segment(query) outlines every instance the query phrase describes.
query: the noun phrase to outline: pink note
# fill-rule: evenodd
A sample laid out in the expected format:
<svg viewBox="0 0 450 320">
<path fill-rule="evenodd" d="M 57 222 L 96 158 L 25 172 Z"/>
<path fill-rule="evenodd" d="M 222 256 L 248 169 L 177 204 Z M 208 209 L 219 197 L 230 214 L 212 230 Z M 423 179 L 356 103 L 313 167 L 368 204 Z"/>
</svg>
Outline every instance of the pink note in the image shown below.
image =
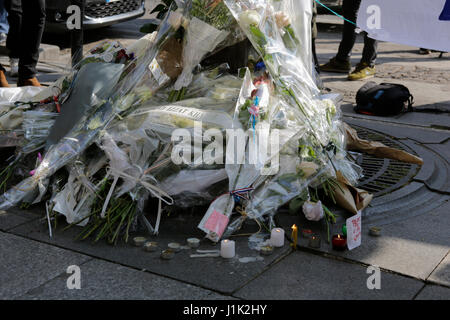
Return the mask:
<svg viewBox="0 0 450 320">
<path fill-rule="evenodd" d="M 228 225 L 229 219 L 227 216 L 215 210 L 214 210 L 206 222 L 204 226 L 207 229 L 217 234 L 219 238 L 221 237 L 227 225 Z"/>
<path fill-rule="evenodd" d="M 351 250 L 361 245 L 361 229 L 362 231 L 361 222 L 361 211 L 357 211 L 359 212 L 355 215 L 351 217 L 346 220 L 347 234 L 347 246 L 349 250 Z"/>
</svg>

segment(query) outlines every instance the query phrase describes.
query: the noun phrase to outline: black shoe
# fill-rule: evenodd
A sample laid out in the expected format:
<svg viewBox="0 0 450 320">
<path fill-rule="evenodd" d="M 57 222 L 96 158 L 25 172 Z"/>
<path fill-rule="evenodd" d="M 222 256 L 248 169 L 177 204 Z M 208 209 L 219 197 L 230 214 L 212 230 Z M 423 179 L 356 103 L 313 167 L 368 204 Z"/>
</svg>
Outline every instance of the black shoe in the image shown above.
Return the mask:
<svg viewBox="0 0 450 320">
<path fill-rule="evenodd" d="M 331 58 L 329 62 L 320 66 L 320 70 L 326 72 L 348 73 L 349 73 L 351 69 L 351 65 L 349 61 L 345 61 L 345 62 L 340 61 L 335 58 Z"/>
<path fill-rule="evenodd" d="M 419 54 L 423 55 L 427 55 L 431 53 L 431 50 L 423 48 L 421 48 L 420 47 Z"/>
</svg>

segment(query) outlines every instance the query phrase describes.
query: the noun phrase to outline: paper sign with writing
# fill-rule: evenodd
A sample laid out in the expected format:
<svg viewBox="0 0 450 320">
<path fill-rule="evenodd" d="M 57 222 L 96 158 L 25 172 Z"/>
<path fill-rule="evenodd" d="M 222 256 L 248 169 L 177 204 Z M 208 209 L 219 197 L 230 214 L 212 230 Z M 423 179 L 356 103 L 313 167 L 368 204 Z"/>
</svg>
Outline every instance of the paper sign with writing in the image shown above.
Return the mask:
<svg viewBox="0 0 450 320">
<path fill-rule="evenodd" d="M 351 250 L 359 246 L 360 246 L 361 242 L 361 211 L 357 211 L 359 212 L 355 215 L 346 220 L 347 236 L 347 246 L 349 250 Z"/>
</svg>

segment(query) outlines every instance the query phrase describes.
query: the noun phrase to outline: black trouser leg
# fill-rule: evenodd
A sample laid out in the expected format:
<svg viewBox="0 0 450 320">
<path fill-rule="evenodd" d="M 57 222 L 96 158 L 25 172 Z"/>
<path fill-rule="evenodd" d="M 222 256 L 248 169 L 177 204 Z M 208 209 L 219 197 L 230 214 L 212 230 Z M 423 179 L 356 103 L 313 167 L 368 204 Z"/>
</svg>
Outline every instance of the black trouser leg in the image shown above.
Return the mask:
<svg viewBox="0 0 450 320">
<path fill-rule="evenodd" d="M 342 37 L 336 59 L 342 61 L 347 61 L 350 59 L 350 55 L 356 40 L 355 25 L 352 24 L 344 20 L 344 26 L 343 30 Z M 361 0 L 344 0 L 342 8 L 344 17 L 352 22 L 356 22 L 357 17 L 357 13 L 361 4 Z"/>
<path fill-rule="evenodd" d="M 19 59 L 21 50 L 21 46 L 22 38 L 21 40 L 22 18 L 22 5 L 21 0 L 5 0 L 5 7 L 8 12 L 8 22 L 10 27 L 9 32 L 7 38 L 6 46 L 9 51 L 9 57 L 12 58 Z"/>
<path fill-rule="evenodd" d="M 344 24 L 342 39 L 336 59 L 342 61 L 348 61 L 352 50 L 356 40 L 355 25 L 345 21 Z M 361 61 L 373 66 L 377 57 L 377 41 L 368 37 L 367 33 L 365 33 L 364 43 L 364 47 Z M 343 16 L 347 19 L 351 21 L 356 22 L 357 18 L 357 14 L 362 0 L 343 0 Z"/>
<path fill-rule="evenodd" d="M 312 26 L 311 28 L 312 32 L 312 50 L 314 65 L 315 69 L 317 73 L 320 73 L 319 64 L 316 51 L 316 41 L 318 34 L 316 19 L 317 17 L 317 7 L 316 2 L 313 1 L 312 20 L 311 22 Z"/>
<path fill-rule="evenodd" d="M 29 79 L 35 77 L 37 72 L 36 67 L 39 57 L 39 47 L 41 42 L 45 24 L 45 0 L 6 0 L 6 6 L 9 13 L 8 20 L 10 24 L 10 30 L 7 41 L 7 46 L 10 51 L 10 58 L 19 58 L 19 79 Z"/>
<path fill-rule="evenodd" d="M 316 42 L 315 44 L 316 39 L 312 39 L 312 50 L 314 66 L 317 73 L 320 73 L 318 57 L 317 58 L 316 47 Z"/>
<path fill-rule="evenodd" d="M 375 63 L 377 56 L 377 47 L 378 43 L 377 41 L 373 39 L 368 37 L 367 33 L 365 33 L 364 44 L 364 48 L 363 50 L 361 62 L 364 62 L 373 67 Z"/>
<path fill-rule="evenodd" d="M 35 77 L 37 72 L 36 67 L 39 57 L 39 49 L 45 25 L 45 0 L 22 0 L 22 5 L 23 17 L 21 34 L 23 43 L 19 63 L 19 79 L 29 79 Z M 12 0 L 16 2 L 21 0 Z"/>
</svg>

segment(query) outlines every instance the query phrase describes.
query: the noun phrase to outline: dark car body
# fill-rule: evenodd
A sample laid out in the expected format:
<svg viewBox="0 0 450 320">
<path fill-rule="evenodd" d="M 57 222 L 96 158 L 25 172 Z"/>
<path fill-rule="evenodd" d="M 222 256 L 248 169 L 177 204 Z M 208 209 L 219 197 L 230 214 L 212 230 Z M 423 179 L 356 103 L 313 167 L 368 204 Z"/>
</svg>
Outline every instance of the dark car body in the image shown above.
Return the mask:
<svg viewBox="0 0 450 320">
<path fill-rule="evenodd" d="M 337 7 L 342 5 L 343 0 L 321 0 L 323 1 L 319 1 L 321 2 L 325 5 L 329 6 L 330 7 Z"/>
<path fill-rule="evenodd" d="M 341 8 L 343 1 L 344 0 L 322 0 L 320 2 L 328 7 L 333 10 L 339 13 L 341 12 Z M 329 11 L 325 8 L 319 4 L 317 4 L 318 12 L 319 13 L 324 14 L 330 14 L 330 11 Z"/>
<path fill-rule="evenodd" d="M 85 12 L 83 21 L 84 29 L 91 29 L 109 26 L 121 22 L 138 18 L 145 14 L 145 0 L 85 0 Z M 67 9 L 71 4 L 71 0 L 46 0 L 46 31 L 55 32 L 64 32 L 68 30 L 66 24 L 67 20 L 71 14 L 67 14 Z"/>
</svg>

